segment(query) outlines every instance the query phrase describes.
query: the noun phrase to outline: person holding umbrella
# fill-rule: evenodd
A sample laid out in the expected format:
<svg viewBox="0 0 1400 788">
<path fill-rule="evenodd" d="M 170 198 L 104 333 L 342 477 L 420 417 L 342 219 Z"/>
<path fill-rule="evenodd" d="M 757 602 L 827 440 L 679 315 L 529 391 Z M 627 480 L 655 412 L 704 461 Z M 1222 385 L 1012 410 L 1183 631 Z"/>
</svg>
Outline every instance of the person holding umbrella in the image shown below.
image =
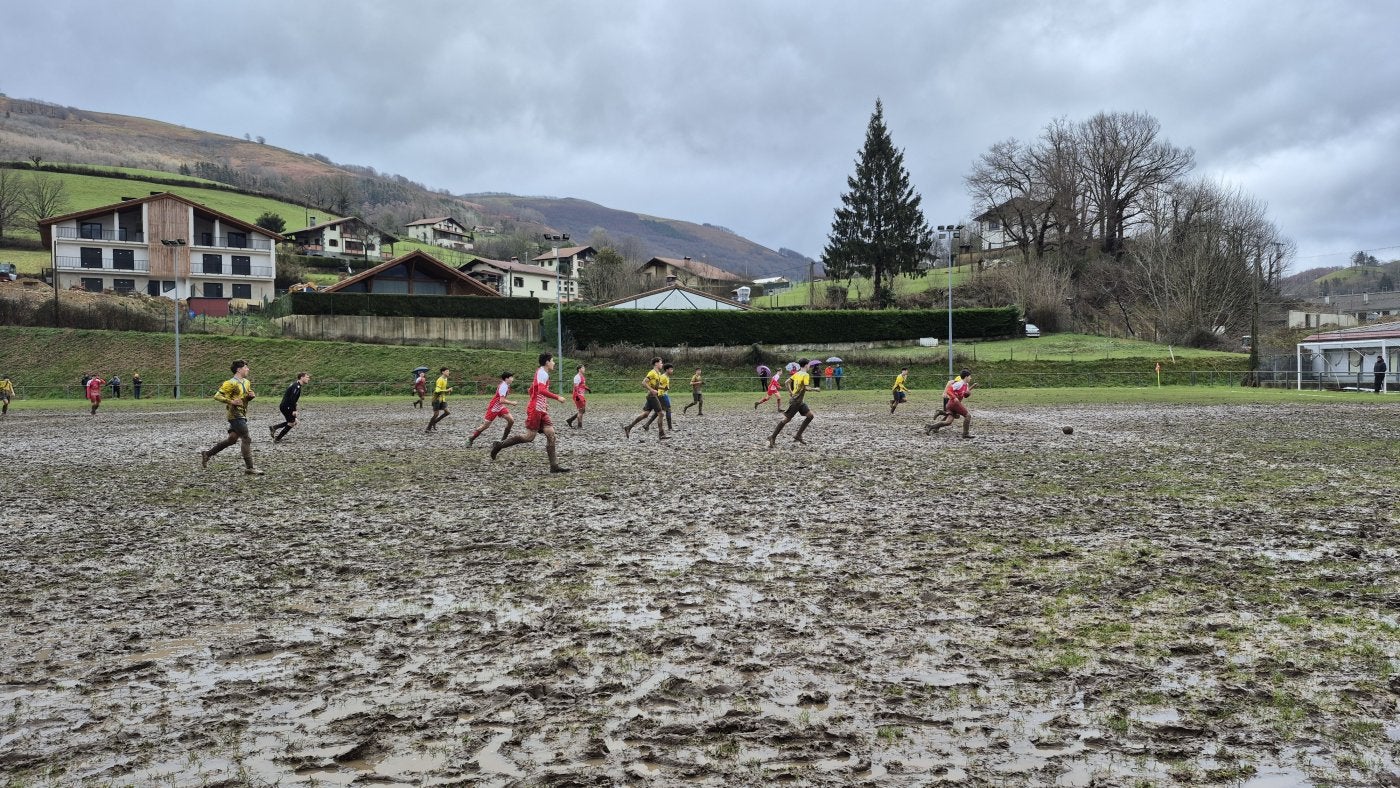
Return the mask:
<svg viewBox="0 0 1400 788">
<path fill-rule="evenodd" d="M 821 370 L 822 362 L 818 359 L 813 359 L 807 363 L 803 371 L 807 372 L 811 381 L 808 387 L 812 390 L 820 390 Z M 789 385 L 791 382 L 791 375 L 789 378 Z"/>
<path fill-rule="evenodd" d="M 413 390 L 416 396 L 416 400 L 411 403 L 413 407 L 421 409 L 426 395 L 426 373 L 429 368 L 421 365 L 413 370 L 415 377 L 413 385 Z"/>
<path fill-rule="evenodd" d="M 761 391 L 766 391 L 769 385 L 769 379 L 771 375 L 771 371 L 769 367 L 762 364 L 756 365 L 756 373 L 759 379 Z"/>
</svg>

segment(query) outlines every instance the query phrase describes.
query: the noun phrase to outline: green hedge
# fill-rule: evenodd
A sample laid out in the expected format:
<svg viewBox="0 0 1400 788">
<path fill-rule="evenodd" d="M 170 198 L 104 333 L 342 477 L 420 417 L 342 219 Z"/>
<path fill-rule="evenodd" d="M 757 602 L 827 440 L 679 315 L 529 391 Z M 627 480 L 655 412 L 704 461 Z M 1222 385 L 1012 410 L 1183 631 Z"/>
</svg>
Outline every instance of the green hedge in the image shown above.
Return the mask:
<svg viewBox="0 0 1400 788">
<path fill-rule="evenodd" d="M 946 340 L 948 323 L 947 310 L 811 310 L 799 312 L 751 311 L 668 311 L 565 308 L 563 314 L 564 327 L 579 348 L 625 343 L 658 346 L 735 346 L 753 344 L 808 344 L 919 339 L 928 336 Z M 953 328 L 955 337 L 980 339 L 1015 335 L 1019 329 L 1018 312 L 1014 307 L 953 310 Z M 546 337 L 555 331 L 555 314 L 551 306 L 542 317 Z"/>
<path fill-rule="evenodd" d="M 483 318 L 506 319 L 540 319 L 540 305 L 537 298 L 470 296 L 435 296 L 396 294 L 350 293 L 321 293 L 299 292 L 288 294 L 291 314 L 316 315 L 363 315 L 409 317 Z"/>
</svg>

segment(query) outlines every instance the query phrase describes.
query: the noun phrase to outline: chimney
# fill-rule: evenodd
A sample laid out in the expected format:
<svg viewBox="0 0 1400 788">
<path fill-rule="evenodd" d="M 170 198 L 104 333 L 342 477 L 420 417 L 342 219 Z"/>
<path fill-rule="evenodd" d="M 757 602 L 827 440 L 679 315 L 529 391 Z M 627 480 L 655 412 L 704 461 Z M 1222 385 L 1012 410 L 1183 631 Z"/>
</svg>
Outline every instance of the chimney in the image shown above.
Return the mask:
<svg viewBox="0 0 1400 788">
<path fill-rule="evenodd" d="M 308 216 L 308 227 L 315 226 L 317 223 L 317 217 L 313 216 Z"/>
</svg>

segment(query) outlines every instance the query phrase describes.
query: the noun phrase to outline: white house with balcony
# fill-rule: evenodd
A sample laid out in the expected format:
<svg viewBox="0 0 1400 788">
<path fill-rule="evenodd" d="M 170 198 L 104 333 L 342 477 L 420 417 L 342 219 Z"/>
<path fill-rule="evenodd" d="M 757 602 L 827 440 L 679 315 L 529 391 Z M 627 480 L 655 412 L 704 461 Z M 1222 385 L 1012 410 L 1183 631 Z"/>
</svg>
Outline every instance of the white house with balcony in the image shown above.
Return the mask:
<svg viewBox="0 0 1400 788">
<path fill-rule="evenodd" d="M 568 280 L 556 277 L 554 269 L 523 263 L 516 258 L 508 262 L 479 257 L 458 268 L 472 278 L 493 288 L 501 295 L 513 297 L 533 297 L 545 302 L 558 300 L 569 301 L 574 299 L 569 295 Z M 563 295 L 558 295 L 556 291 L 562 291 Z"/>
<path fill-rule="evenodd" d="M 127 198 L 118 203 L 45 219 L 40 222 L 41 238 L 51 249 L 57 288 L 78 288 L 94 292 L 139 292 L 181 299 L 196 297 L 229 299 L 235 307 L 273 299 L 277 242 L 284 240 L 280 235 L 172 193 L 162 192 L 143 198 Z"/>
<path fill-rule="evenodd" d="M 377 229 L 358 218 L 350 217 L 317 224 L 316 217 L 309 217 L 309 227 L 284 233 L 294 244 L 298 254 L 362 261 L 372 266 L 393 257 L 392 246 L 398 239 Z"/>
<path fill-rule="evenodd" d="M 471 231 L 451 217 L 439 217 L 422 219 L 406 224 L 408 237 L 424 243 L 462 251 L 471 251 L 473 247 Z"/>
<path fill-rule="evenodd" d="M 557 266 L 561 274 L 562 301 L 569 302 L 580 298 L 579 275 L 581 268 L 591 262 L 597 254 L 592 246 L 559 247 L 561 248 L 542 253 L 532 260 L 533 264 L 543 268 L 553 274 Z"/>
</svg>

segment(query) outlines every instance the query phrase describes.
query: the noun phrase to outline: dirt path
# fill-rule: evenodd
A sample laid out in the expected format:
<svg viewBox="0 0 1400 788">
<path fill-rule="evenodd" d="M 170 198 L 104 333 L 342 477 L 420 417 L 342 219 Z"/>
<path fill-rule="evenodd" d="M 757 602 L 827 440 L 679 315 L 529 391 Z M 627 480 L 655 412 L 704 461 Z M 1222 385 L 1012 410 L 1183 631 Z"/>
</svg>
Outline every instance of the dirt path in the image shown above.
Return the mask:
<svg viewBox="0 0 1400 788">
<path fill-rule="evenodd" d="M 805 448 L 791 443 L 791 425 L 771 452 L 759 447 L 776 418 L 737 399 L 713 399 L 704 418 L 679 416 L 674 441 L 619 430 L 637 402 L 598 404 L 585 431 L 561 430 L 562 459 L 575 473 L 548 475 L 541 440 L 488 459 L 486 445 L 464 448 L 486 398 L 459 401 L 440 434 L 423 436 L 424 412 L 395 406 L 319 405 L 281 446 L 266 439 L 272 406 L 254 410 L 255 451 L 268 476 L 244 478 L 233 450 L 200 471 L 196 451 L 222 436 L 219 408 L 201 403 L 149 413 L 16 412 L 0 425 L 9 472 L 0 482 L 0 772 L 28 784 L 250 784 L 811 785 L 1400 785 L 1400 608 L 1396 412 L 1378 427 L 1375 409 L 1335 409 L 1328 417 L 1285 407 L 1118 407 L 977 411 L 976 440 L 923 436 L 915 410 L 891 416 L 869 396 L 822 402 Z"/>
</svg>

